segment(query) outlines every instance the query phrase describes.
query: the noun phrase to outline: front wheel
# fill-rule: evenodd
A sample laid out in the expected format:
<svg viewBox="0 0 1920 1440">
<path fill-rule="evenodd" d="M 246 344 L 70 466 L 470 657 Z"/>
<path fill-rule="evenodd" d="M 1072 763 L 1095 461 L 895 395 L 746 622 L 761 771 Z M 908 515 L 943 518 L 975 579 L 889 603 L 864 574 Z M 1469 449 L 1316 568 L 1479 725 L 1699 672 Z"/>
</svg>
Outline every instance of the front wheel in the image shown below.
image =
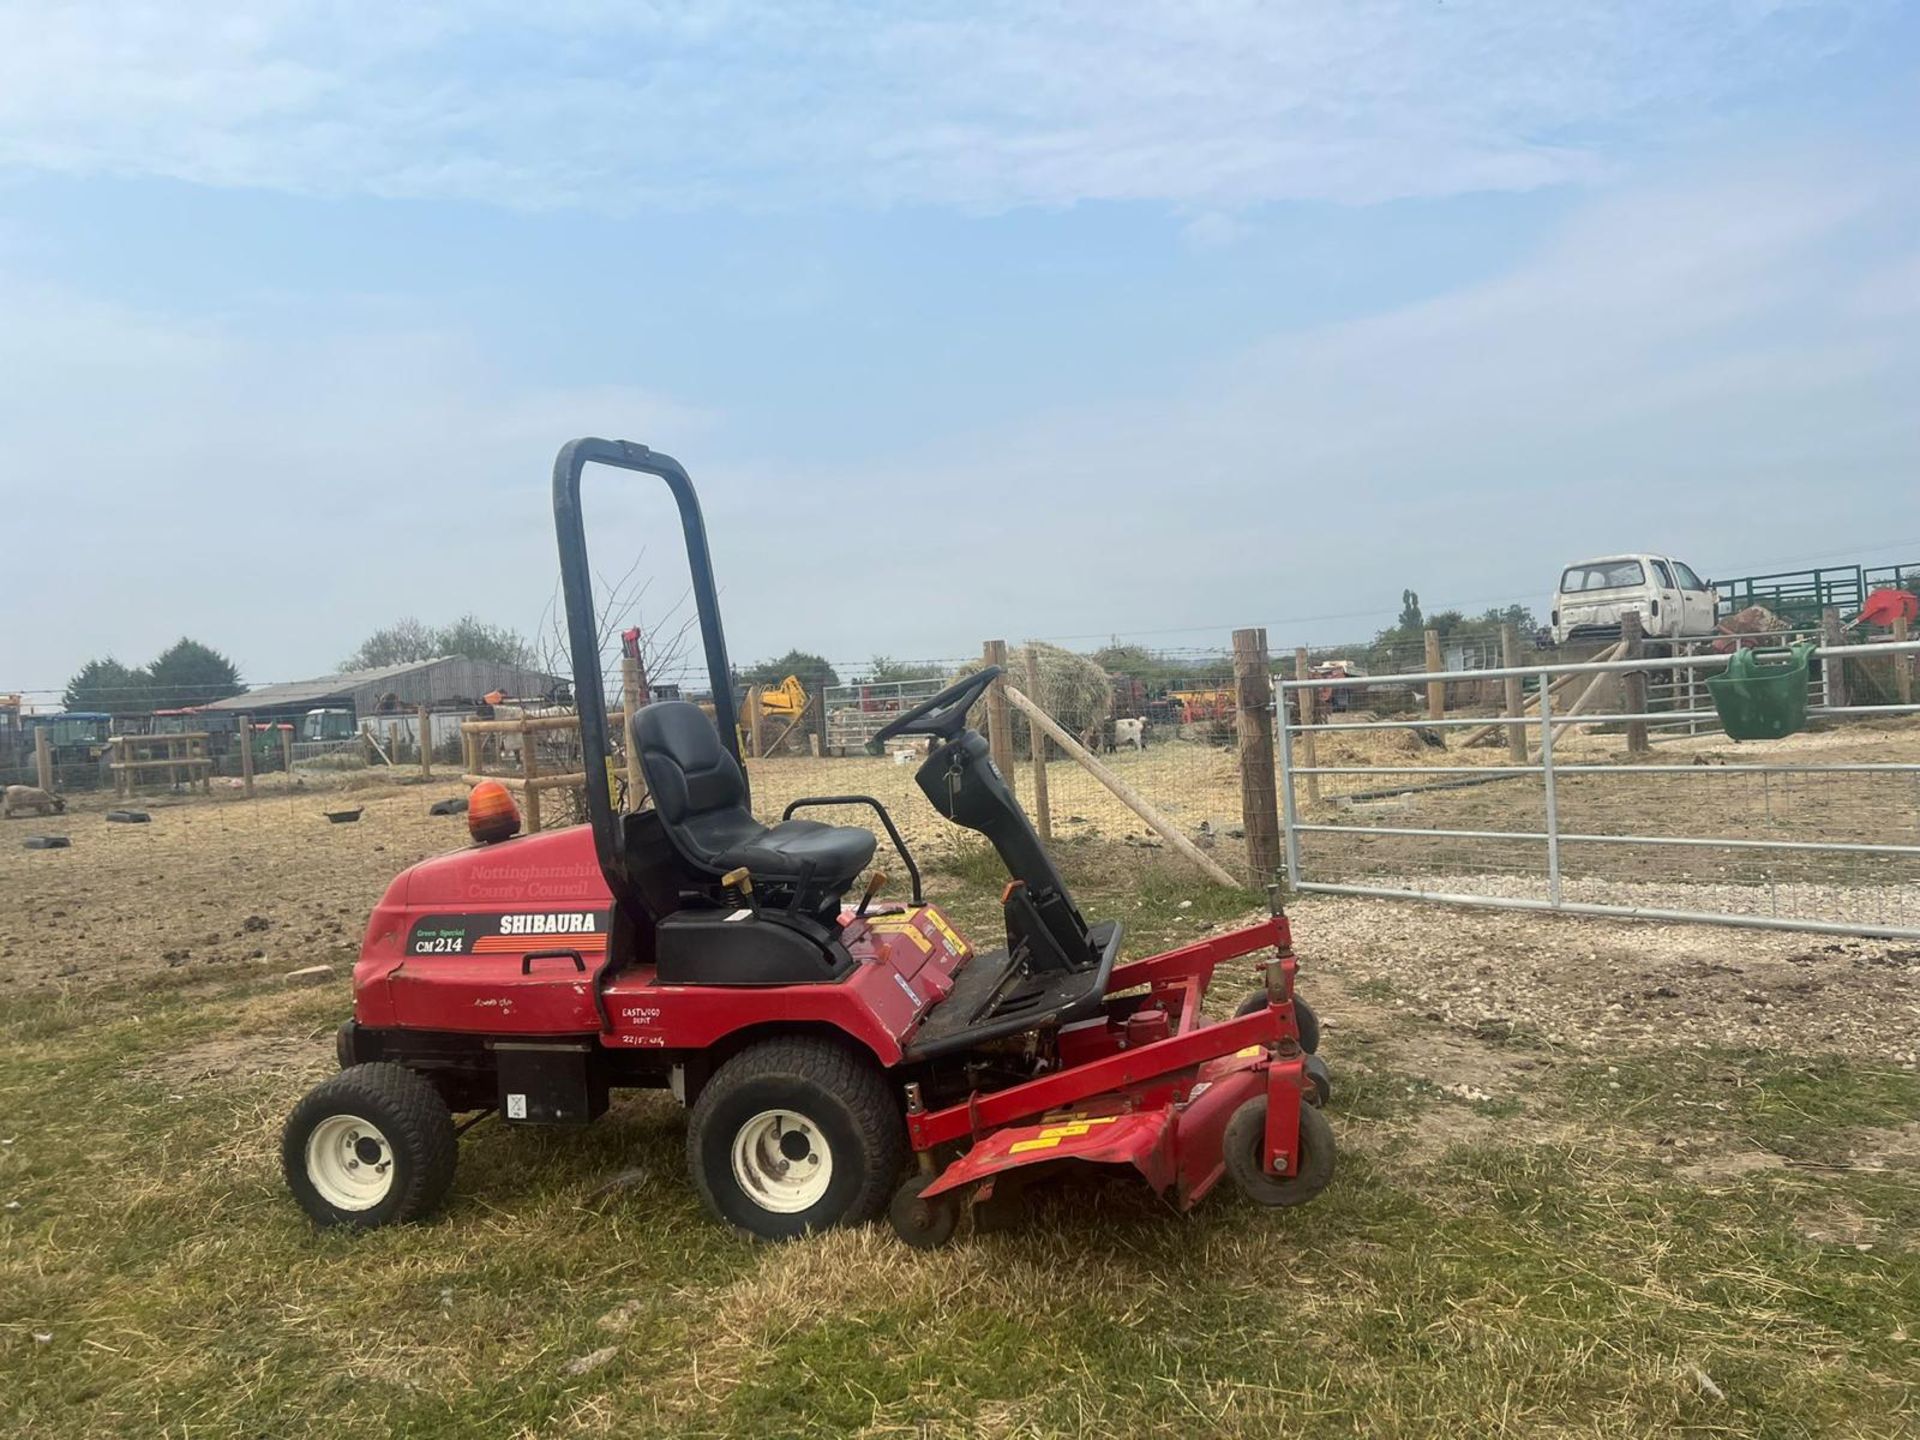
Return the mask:
<svg viewBox="0 0 1920 1440">
<path fill-rule="evenodd" d="M 702 1090 L 693 1110 L 688 1135 L 689 1166 L 702 1200 L 714 1216 L 757 1239 L 785 1239 L 873 1219 L 885 1207 L 904 1158 L 905 1138 L 901 1113 L 877 1067 L 845 1047 L 810 1037 L 788 1037 L 753 1044 L 724 1063 Z"/>
<path fill-rule="evenodd" d="M 424 1078 L 398 1064 L 373 1063 L 351 1066 L 308 1092 L 291 1113 L 282 1136 L 282 1164 L 289 1188 L 304 1211 L 319 1225 L 370 1228 L 414 1219 L 434 1208 L 450 1187 L 457 1159 L 453 1119 L 442 1097 Z"/>
<path fill-rule="evenodd" d="M 1299 1127 L 1299 1163 L 1295 1175 L 1282 1177 L 1271 1174 L 1264 1166 L 1267 1097 L 1259 1096 L 1241 1105 L 1228 1121 L 1223 1138 L 1225 1168 L 1243 1194 L 1258 1204 L 1271 1207 L 1288 1207 L 1304 1203 L 1318 1195 L 1333 1178 L 1336 1145 L 1331 1126 L 1320 1109 L 1302 1102 Z"/>
</svg>

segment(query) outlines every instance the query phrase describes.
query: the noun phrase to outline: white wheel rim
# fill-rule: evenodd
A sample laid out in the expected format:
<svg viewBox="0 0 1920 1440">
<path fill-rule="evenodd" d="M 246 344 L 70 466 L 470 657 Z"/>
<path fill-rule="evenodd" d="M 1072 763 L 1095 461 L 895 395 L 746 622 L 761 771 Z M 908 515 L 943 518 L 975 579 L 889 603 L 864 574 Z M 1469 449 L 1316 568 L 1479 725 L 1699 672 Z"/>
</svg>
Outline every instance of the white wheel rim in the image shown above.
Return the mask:
<svg viewBox="0 0 1920 1440">
<path fill-rule="evenodd" d="M 762 1111 L 739 1127 L 732 1142 L 732 1173 L 743 1192 L 763 1210 L 786 1214 L 804 1211 L 819 1202 L 830 1185 L 833 1168 L 832 1152 L 818 1126 L 805 1116 L 785 1109 Z"/>
<path fill-rule="evenodd" d="M 394 1151 L 377 1126 L 358 1116 L 342 1114 L 323 1119 L 309 1135 L 305 1152 L 307 1176 L 321 1198 L 339 1211 L 365 1211 L 378 1205 L 390 1192 L 394 1179 Z"/>
</svg>

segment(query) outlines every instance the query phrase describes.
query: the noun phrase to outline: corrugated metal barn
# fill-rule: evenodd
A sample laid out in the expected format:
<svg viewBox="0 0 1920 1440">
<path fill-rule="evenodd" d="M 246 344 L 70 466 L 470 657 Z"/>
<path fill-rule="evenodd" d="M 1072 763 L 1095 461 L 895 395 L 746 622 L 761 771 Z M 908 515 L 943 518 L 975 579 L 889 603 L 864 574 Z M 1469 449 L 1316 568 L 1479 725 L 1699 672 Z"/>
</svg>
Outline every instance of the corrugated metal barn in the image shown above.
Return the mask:
<svg viewBox="0 0 1920 1440">
<path fill-rule="evenodd" d="M 480 698 L 496 690 L 514 698 L 542 697 L 566 683 L 558 677 L 511 665 L 452 656 L 266 686 L 208 705 L 211 710 L 245 712 L 257 720 L 302 715 L 315 708 L 351 708 L 357 719 L 412 710 L 423 704 L 437 710 L 472 707 Z"/>
</svg>

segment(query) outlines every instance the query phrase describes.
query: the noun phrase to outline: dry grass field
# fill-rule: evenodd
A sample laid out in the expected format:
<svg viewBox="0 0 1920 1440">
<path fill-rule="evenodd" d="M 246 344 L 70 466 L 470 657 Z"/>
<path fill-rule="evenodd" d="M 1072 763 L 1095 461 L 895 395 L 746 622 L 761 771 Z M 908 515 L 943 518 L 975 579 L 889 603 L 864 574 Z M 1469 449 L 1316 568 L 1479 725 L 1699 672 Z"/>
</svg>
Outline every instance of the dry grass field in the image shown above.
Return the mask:
<svg viewBox="0 0 1920 1440">
<path fill-rule="evenodd" d="M 1038 1196 L 1024 1225 L 921 1255 L 877 1228 L 773 1248 L 744 1243 L 704 1219 L 684 1175 L 682 1116 L 667 1096 L 628 1097 L 585 1133 L 474 1129 L 448 1206 L 426 1224 L 360 1237 L 315 1234 L 285 1194 L 277 1172 L 277 1129 L 298 1093 L 328 1068 L 364 914 L 395 870 L 465 840 L 461 821 L 425 814 L 448 787 L 367 779 L 351 792 L 362 821 L 328 825 L 337 797 L 306 790 L 152 806 L 149 826 L 107 825 L 98 806 L 0 829 L 0 1429 L 21 1436 L 1115 1435 L 1909 1435 L 1920 1423 L 1920 1102 L 1916 947 L 1320 899 L 1294 906 L 1305 988 L 1326 1018 L 1341 1169 L 1329 1193 L 1299 1212 L 1260 1212 L 1223 1191 L 1183 1218 L 1126 1180 L 1069 1184 Z M 1236 922 L 1253 897 L 1199 885 L 1065 775 L 1054 789 L 1062 858 L 1089 911 L 1126 918 L 1135 955 Z M 772 761 L 755 768 L 763 813 L 808 790 L 883 790 L 930 859 L 929 887 L 965 927 L 992 928 L 999 879 L 990 858 L 938 833 L 904 766 Z M 1118 765 L 1225 765 L 1224 795 L 1194 783 L 1182 825 L 1237 817 L 1230 756 L 1169 745 Z M 20 836 L 57 830 L 72 849 L 25 851 Z M 312 988 L 282 978 L 318 963 L 334 970 Z"/>
</svg>

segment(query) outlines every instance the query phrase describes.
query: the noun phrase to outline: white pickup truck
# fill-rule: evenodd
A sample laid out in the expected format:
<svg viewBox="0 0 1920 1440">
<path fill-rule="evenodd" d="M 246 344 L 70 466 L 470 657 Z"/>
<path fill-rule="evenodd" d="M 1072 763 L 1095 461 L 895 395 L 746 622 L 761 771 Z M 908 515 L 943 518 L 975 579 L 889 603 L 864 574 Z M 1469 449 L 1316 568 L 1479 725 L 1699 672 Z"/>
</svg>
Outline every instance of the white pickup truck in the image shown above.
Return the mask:
<svg viewBox="0 0 1920 1440">
<path fill-rule="evenodd" d="M 1671 557 L 1651 554 L 1629 554 L 1579 562 L 1566 568 L 1554 597 L 1550 626 L 1556 645 L 1584 639 L 1618 638 L 1624 615 L 1637 612 L 1645 635 L 1657 638 L 1711 635 L 1716 628 L 1718 595 L 1687 564 Z"/>
</svg>

